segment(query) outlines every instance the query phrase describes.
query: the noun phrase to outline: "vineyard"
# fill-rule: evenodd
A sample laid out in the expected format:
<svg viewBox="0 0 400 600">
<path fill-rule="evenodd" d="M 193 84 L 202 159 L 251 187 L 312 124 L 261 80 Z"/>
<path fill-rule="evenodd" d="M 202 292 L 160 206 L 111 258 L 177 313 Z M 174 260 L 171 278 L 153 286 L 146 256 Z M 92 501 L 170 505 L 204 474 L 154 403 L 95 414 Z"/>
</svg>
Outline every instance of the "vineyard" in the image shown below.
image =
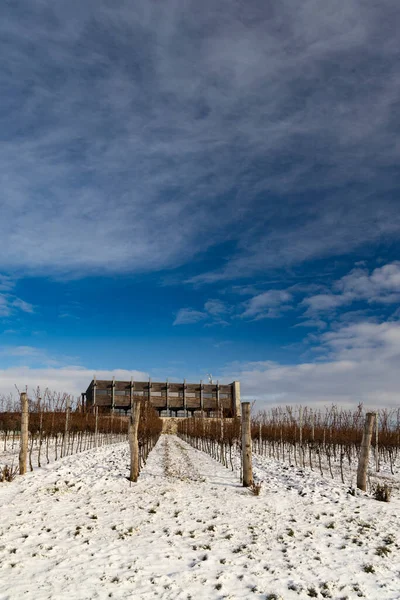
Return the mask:
<svg viewBox="0 0 400 600">
<path fill-rule="evenodd" d="M 319 472 L 321 476 L 339 480 L 344 484 L 353 485 L 355 473 L 358 463 L 365 419 L 365 411 L 360 404 L 355 410 L 340 410 L 335 406 L 318 411 L 305 407 L 296 407 L 277 408 L 257 414 L 251 421 L 252 450 L 254 454 L 266 457 L 301 468 Z M 241 419 L 225 421 L 218 420 L 186 419 L 179 422 L 178 432 L 181 437 L 197 449 L 204 451 L 227 467 L 240 473 L 241 441 Z M 378 411 L 371 446 L 372 450 L 369 467 L 369 483 L 389 479 L 399 473 L 400 427 L 400 410 L 383 410 Z"/>
<path fill-rule="evenodd" d="M 99 414 L 97 410 L 93 413 L 81 412 L 77 409 L 71 410 L 68 396 L 56 398 L 57 402 L 30 402 L 28 430 L 28 457 L 30 470 L 71 455 L 108 445 L 128 440 L 128 418 L 119 416 Z M 0 412 L 0 469 L 7 465 L 13 474 L 17 473 L 15 465 L 17 461 L 20 444 L 21 412 L 16 410 Z M 143 399 L 140 404 L 141 417 L 138 430 L 139 460 L 139 470 L 145 463 L 148 455 L 157 441 L 162 429 L 162 421 L 147 401 Z"/>
<path fill-rule="evenodd" d="M 311 597 L 336 600 L 357 598 L 398 600 L 398 571 L 400 495 L 399 490 L 399 411 L 380 410 L 371 430 L 367 493 L 355 488 L 357 466 L 363 453 L 367 416 L 362 406 L 350 412 L 331 407 L 319 412 L 306 407 L 280 408 L 250 416 L 250 404 L 242 403 L 242 419 L 177 418 L 178 435 L 162 434 L 163 422 L 145 400 L 136 403 L 130 417 L 83 411 L 66 396 L 28 399 L 21 393 L 21 405 L 9 403 L 0 414 L 0 463 L 4 473 L 15 473 L 0 484 L 0 504 L 3 509 L 0 527 L 0 597 L 12 600 L 23 596 L 37 600 L 51 598 L 161 598 L 168 600 L 196 598 L 278 600 L 307 600 Z M 25 435 L 27 440 L 27 476 L 17 476 L 19 453 Z M 376 502 L 375 486 L 384 482 L 393 494 L 383 502 Z M 252 449 L 252 484 L 245 490 L 247 446 Z M 132 477 L 132 450 L 137 446 L 140 477 Z"/>
<path fill-rule="evenodd" d="M 252 418 L 251 425 L 252 451 L 254 455 L 264 456 L 300 468 L 318 472 L 321 476 L 339 480 L 344 484 L 353 485 L 358 462 L 365 418 L 365 410 L 361 404 L 355 410 L 343 410 L 333 406 L 320 410 L 315 410 L 308 407 L 280 407 L 258 413 Z M 79 406 L 70 409 L 70 398 L 66 395 L 46 392 L 42 400 L 37 392 L 35 399 L 29 401 L 29 430 L 28 453 L 30 470 L 80 452 L 127 440 L 129 418 L 95 412 L 82 412 Z M 205 452 L 241 477 L 242 440 L 240 419 L 207 419 L 195 418 L 178 419 L 178 435 L 197 449 Z M 369 485 L 378 480 L 394 477 L 399 470 L 400 430 L 400 409 L 382 409 L 378 411 L 372 438 L 369 471 Z M 0 412 L 0 466 L 7 464 L 15 471 L 14 464 L 19 448 L 19 436 L 21 425 L 21 414 L 15 401 L 8 411 Z M 142 399 L 138 432 L 139 458 L 139 470 L 145 463 L 149 453 L 157 441 L 162 430 L 162 421 L 147 401 Z"/>
</svg>

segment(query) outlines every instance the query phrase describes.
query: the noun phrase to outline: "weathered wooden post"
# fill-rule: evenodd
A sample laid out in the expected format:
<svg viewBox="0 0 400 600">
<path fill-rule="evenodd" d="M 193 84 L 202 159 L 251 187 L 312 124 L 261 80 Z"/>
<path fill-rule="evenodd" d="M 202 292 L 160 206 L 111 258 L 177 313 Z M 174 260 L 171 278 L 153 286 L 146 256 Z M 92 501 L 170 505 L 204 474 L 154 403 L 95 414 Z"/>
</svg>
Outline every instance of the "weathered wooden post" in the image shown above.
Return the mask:
<svg viewBox="0 0 400 600">
<path fill-rule="evenodd" d="M 115 377 L 114 375 L 112 379 L 111 390 L 111 414 L 114 415 L 115 409 L 115 388 L 116 384 L 115 381 Z"/>
<path fill-rule="evenodd" d="M 362 491 L 366 491 L 367 473 L 372 434 L 374 425 L 376 417 L 376 413 L 367 413 L 365 423 L 363 435 L 361 444 L 359 460 L 357 474 L 357 488 L 361 489 Z"/>
<path fill-rule="evenodd" d="M 136 399 L 133 403 L 129 424 L 129 430 L 130 460 L 130 475 L 129 480 L 135 482 L 137 481 L 139 473 L 139 455 L 138 434 L 138 430 L 140 414 L 140 400 Z"/>
<path fill-rule="evenodd" d="M 99 447 L 98 446 L 98 406 L 95 406 L 95 448 Z"/>
<path fill-rule="evenodd" d="M 202 380 L 200 380 L 200 408 L 201 414 L 203 414 L 204 408 L 204 385 Z"/>
<path fill-rule="evenodd" d="M 169 381 L 167 377 L 165 387 L 165 401 L 166 417 L 170 417 L 171 415 L 170 407 L 169 402 Z"/>
<path fill-rule="evenodd" d="M 26 474 L 27 468 L 28 439 L 28 426 L 29 422 L 28 401 L 27 394 L 24 392 L 20 394 L 21 406 L 21 424 L 20 441 L 19 464 L 19 471 L 20 475 Z"/>
<path fill-rule="evenodd" d="M 311 440 L 314 445 L 315 439 L 315 431 L 316 415 L 315 413 L 311 413 L 312 419 L 311 437 Z"/>
<path fill-rule="evenodd" d="M 244 402 L 241 404 L 242 410 L 242 453 L 243 475 L 243 487 L 249 487 L 253 484 L 252 463 L 252 455 L 251 432 L 251 425 L 250 414 L 251 410 L 249 402 Z"/>
<path fill-rule="evenodd" d="M 130 388 L 130 406 L 129 404 L 130 410 L 132 410 L 133 396 L 133 391 L 134 385 L 133 378 L 131 375 Z"/>
<path fill-rule="evenodd" d="M 64 436 L 62 448 L 62 457 L 66 457 L 65 456 L 67 452 L 67 440 L 69 433 L 69 427 L 70 405 L 70 398 L 68 397 L 66 401 L 66 406 L 65 425 Z"/>
<path fill-rule="evenodd" d="M 186 391 L 187 387 L 186 383 L 186 379 L 184 379 L 183 388 L 183 405 L 184 417 L 187 418 L 188 418 L 187 404 Z M 186 426 L 187 428 L 187 424 L 186 422 Z M 186 430 L 186 434 L 187 436 L 187 432 Z"/>
<path fill-rule="evenodd" d="M 93 406 L 96 406 L 96 402 L 97 398 L 96 399 L 97 383 L 97 379 L 95 374 L 94 373 L 93 380 Z"/>
<path fill-rule="evenodd" d="M 378 416 L 379 418 L 379 411 L 376 415 L 375 428 L 375 456 L 376 472 L 380 472 L 379 455 L 378 453 L 379 449 L 378 445 L 379 443 L 379 421 Z"/>
<path fill-rule="evenodd" d="M 232 401 L 233 407 L 234 417 L 240 417 L 240 409 L 241 405 L 240 398 L 240 382 L 238 381 L 234 381 L 232 387 L 232 392 L 231 390 L 232 397 Z"/>
<path fill-rule="evenodd" d="M 39 426 L 39 439 L 38 460 L 38 466 L 40 469 L 41 465 L 41 451 L 43 440 L 43 412 L 40 405 L 40 401 L 41 399 L 39 397 L 39 409 L 40 413 Z"/>
<path fill-rule="evenodd" d="M 303 440 L 303 408 L 301 405 L 299 408 L 299 442 L 300 446 L 302 446 Z"/>
</svg>

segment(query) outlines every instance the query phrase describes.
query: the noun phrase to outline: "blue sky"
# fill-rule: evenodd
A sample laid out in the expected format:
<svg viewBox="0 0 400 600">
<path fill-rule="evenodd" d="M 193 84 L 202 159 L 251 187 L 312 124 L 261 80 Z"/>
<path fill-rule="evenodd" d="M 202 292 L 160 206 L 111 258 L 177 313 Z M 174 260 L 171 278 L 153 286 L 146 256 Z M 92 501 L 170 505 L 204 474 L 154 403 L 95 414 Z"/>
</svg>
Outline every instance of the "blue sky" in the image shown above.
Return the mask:
<svg viewBox="0 0 400 600">
<path fill-rule="evenodd" d="M 22 0 L 0 6 L 0 237 L 0 394 L 18 387 L 42 385 L 76 394 L 85 389 L 95 371 L 99 376 L 205 379 L 210 372 L 221 381 L 241 380 L 244 395 L 262 408 L 272 403 L 354 404 L 360 401 L 372 406 L 398 405 L 400 344 L 399 180 L 400 10 L 397 1 L 339 0 L 331 6 L 309 0 L 269 4 L 258 0 L 186 2 L 145 0 L 136 2 Z"/>
</svg>

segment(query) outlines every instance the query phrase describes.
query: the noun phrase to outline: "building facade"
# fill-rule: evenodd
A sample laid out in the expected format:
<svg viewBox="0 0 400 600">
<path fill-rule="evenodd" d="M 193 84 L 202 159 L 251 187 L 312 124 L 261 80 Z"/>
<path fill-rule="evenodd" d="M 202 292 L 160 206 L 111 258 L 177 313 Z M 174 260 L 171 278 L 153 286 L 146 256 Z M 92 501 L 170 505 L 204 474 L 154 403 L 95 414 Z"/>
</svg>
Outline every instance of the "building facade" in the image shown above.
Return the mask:
<svg viewBox="0 0 400 600">
<path fill-rule="evenodd" d="M 146 397 L 161 417 L 176 417 L 199 416 L 232 418 L 240 415 L 240 384 L 237 380 L 230 384 L 196 383 L 186 383 L 154 382 L 150 380 L 145 382 L 105 380 L 98 380 L 94 378 L 87 389 L 82 395 L 82 403 L 88 411 L 94 410 L 96 406 L 101 413 L 128 414 L 134 401 Z"/>
</svg>

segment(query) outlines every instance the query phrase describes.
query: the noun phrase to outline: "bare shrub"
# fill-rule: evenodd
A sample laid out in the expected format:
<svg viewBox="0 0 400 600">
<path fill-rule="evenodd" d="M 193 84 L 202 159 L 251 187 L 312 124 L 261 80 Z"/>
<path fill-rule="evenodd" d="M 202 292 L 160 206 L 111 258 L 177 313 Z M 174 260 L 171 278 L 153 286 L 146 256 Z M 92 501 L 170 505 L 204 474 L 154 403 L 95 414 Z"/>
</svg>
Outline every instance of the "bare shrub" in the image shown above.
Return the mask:
<svg viewBox="0 0 400 600">
<path fill-rule="evenodd" d="M 390 500 L 391 494 L 393 489 L 386 484 L 379 484 L 379 483 L 374 487 L 373 494 L 375 499 L 379 501 L 385 502 L 389 502 Z"/>
<path fill-rule="evenodd" d="M 256 496 L 259 496 L 261 491 L 262 485 L 262 483 L 260 482 L 253 482 L 251 486 L 250 487 L 251 492 Z"/>
<path fill-rule="evenodd" d="M 18 469 L 12 465 L 10 466 L 8 465 L 3 466 L 5 467 L 0 468 L 0 482 L 12 482 L 16 477 L 18 473 Z"/>
</svg>

